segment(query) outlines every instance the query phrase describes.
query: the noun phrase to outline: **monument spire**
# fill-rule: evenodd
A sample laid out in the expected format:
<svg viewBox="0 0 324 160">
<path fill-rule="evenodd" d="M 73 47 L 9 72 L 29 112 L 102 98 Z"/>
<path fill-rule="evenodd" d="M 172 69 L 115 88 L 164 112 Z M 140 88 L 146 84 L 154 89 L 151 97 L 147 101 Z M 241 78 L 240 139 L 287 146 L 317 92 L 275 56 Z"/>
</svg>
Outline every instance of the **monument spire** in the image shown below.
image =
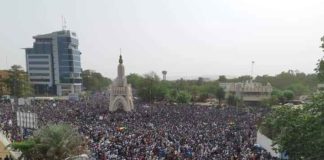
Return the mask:
<svg viewBox="0 0 324 160">
<path fill-rule="evenodd" d="M 119 64 L 123 64 L 122 55 L 121 54 L 122 52 L 120 47 L 120 53 L 119 60 Z"/>
<path fill-rule="evenodd" d="M 119 60 L 119 64 L 123 64 L 123 62 L 122 55 L 120 53 Z"/>
<path fill-rule="evenodd" d="M 134 110 L 132 93 L 130 84 L 127 84 L 127 80 L 125 76 L 125 69 L 123 63 L 122 55 L 120 53 L 119 59 L 119 63 L 117 69 L 118 74 L 116 79 L 114 81 L 110 88 L 110 100 L 109 111 L 113 112 L 119 109 L 121 109 L 128 112 L 129 111 Z"/>
</svg>

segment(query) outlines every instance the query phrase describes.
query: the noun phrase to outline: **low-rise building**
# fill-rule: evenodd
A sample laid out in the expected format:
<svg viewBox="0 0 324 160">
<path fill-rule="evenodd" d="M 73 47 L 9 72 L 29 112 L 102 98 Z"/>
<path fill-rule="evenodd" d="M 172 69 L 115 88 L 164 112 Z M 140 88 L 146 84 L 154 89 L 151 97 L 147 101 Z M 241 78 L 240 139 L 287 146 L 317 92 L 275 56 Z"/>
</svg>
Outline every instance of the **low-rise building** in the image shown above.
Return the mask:
<svg viewBox="0 0 324 160">
<path fill-rule="evenodd" d="M 262 85 L 261 83 L 250 81 L 246 81 L 248 82 L 230 83 L 220 83 L 220 85 L 224 90 L 227 98 L 229 95 L 233 95 L 237 97 L 242 100 L 245 104 L 257 104 L 261 102 L 262 100 L 267 99 L 271 97 L 272 87 L 270 83 L 265 84 L 267 85 Z"/>
</svg>

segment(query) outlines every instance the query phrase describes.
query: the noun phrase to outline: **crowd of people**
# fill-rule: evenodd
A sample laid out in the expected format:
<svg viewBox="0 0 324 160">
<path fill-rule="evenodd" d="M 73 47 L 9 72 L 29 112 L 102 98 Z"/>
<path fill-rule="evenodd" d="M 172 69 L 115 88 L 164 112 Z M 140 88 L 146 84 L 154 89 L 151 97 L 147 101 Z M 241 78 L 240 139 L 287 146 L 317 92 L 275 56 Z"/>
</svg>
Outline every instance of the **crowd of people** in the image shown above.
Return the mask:
<svg viewBox="0 0 324 160">
<path fill-rule="evenodd" d="M 33 102 L 31 106 L 28 110 L 38 115 L 39 126 L 50 122 L 57 123 L 63 122 L 71 124 L 77 128 L 81 135 L 87 138 L 90 152 L 89 155 L 90 159 L 97 159 L 101 160 L 112 159 L 127 159 L 142 160 L 146 159 L 151 160 L 158 159 L 175 160 L 179 159 L 224 160 L 240 160 L 275 159 L 265 151 L 255 146 L 257 129 L 256 123 L 269 111 L 267 109 L 258 107 L 241 108 L 228 106 L 220 108 L 208 106 L 188 105 L 157 104 L 145 105 L 142 103 L 135 103 L 135 111 L 127 113 L 120 111 L 110 113 L 108 110 L 109 99 L 104 94 L 97 94 L 90 97 L 82 99 L 79 101 L 43 101 Z M 0 106 L 0 125 L 2 131 L 12 140 L 18 141 L 22 139 L 19 129 L 16 124 L 16 117 L 15 111 L 19 109 L 8 104 L 1 103 Z"/>
</svg>

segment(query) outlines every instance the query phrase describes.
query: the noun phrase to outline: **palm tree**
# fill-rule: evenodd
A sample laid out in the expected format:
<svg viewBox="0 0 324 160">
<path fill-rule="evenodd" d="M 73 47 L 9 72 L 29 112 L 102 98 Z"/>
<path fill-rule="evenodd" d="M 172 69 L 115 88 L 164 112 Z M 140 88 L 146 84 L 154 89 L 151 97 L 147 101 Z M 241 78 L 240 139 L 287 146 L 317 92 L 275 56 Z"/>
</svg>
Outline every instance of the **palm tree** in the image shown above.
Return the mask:
<svg viewBox="0 0 324 160">
<path fill-rule="evenodd" d="M 87 146 L 85 142 L 78 132 L 68 124 L 50 124 L 43 127 L 34 133 L 34 134 L 31 138 L 24 141 L 11 144 L 11 147 L 16 150 L 20 150 L 22 152 L 22 156 L 28 159 L 43 160 L 45 159 L 60 160 L 86 153 L 87 149 Z"/>
</svg>

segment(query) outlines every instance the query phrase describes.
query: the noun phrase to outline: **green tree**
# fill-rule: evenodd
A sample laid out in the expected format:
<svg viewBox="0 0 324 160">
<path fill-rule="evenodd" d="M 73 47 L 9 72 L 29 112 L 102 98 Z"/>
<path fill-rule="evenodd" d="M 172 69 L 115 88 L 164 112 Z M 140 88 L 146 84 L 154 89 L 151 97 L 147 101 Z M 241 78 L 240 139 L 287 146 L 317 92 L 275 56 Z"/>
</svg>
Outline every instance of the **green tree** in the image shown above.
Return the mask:
<svg viewBox="0 0 324 160">
<path fill-rule="evenodd" d="M 170 89 L 168 93 L 166 95 L 166 100 L 169 102 L 176 102 L 177 98 L 177 90 L 173 89 Z"/>
<path fill-rule="evenodd" d="M 157 83 L 156 86 L 155 88 L 154 86 L 154 92 L 153 90 L 154 97 L 153 95 L 154 99 L 155 100 L 160 101 L 168 99 L 166 97 L 167 95 L 170 91 L 171 86 L 170 85 L 167 81 L 159 81 L 158 85 Z"/>
<path fill-rule="evenodd" d="M 141 82 L 137 91 L 138 96 L 144 101 L 148 102 L 152 102 L 156 100 L 162 98 L 159 96 L 164 95 L 159 92 L 165 92 L 160 90 L 162 89 L 159 86 L 160 82 L 160 78 L 158 77 L 156 73 L 152 72 L 151 73 L 145 74 L 142 83 Z"/>
<path fill-rule="evenodd" d="M 233 106 L 239 105 L 238 104 L 240 100 L 239 98 L 232 94 L 230 94 L 227 98 L 227 104 Z"/>
<path fill-rule="evenodd" d="M 13 65 L 9 71 L 9 75 L 8 79 L 5 80 L 6 83 L 9 87 L 11 91 L 11 94 L 16 97 L 23 97 L 32 95 L 33 93 L 32 85 L 30 83 L 28 79 L 28 77 L 25 71 L 23 70 L 21 66 L 17 65 Z"/>
<path fill-rule="evenodd" d="M 185 104 L 190 102 L 191 96 L 188 92 L 184 91 L 179 91 L 177 94 L 176 98 L 176 102 L 179 103 Z"/>
<path fill-rule="evenodd" d="M 219 101 L 219 105 L 221 105 L 222 100 L 225 99 L 225 92 L 223 88 L 222 87 L 218 87 L 215 91 L 215 96 L 218 100 Z"/>
<path fill-rule="evenodd" d="M 302 94 L 308 93 L 310 92 L 310 88 L 307 87 L 301 83 L 294 83 L 290 85 L 287 87 L 288 88 L 286 89 L 291 91 L 297 96 L 304 95 Z"/>
<path fill-rule="evenodd" d="M 92 70 L 83 70 L 81 74 L 83 81 L 83 87 L 88 91 L 101 91 L 107 89 L 108 86 L 112 83 L 111 79 L 108 78 L 101 75 L 101 73 L 96 72 Z"/>
<path fill-rule="evenodd" d="M 278 95 L 270 95 L 272 96 L 268 99 L 263 99 L 261 102 L 261 106 L 266 107 L 271 107 L 271 106 L 279 104 L 279 100 Z"/>
<path fill-rule="evenodd" d="M 73 129 L 72 126 L 65 124 L 50 124 L 43 127 L 36 131 L 32 137 L 28 139 L 21 142 L 14 142 L 8 146 L 15 150 L 18 150 L 22 152 L 22 157 L 27 159 L 40 160 L 48 159 L 57 160 L 67 159 L 66 158 L 86 153 L 87 149 L 86 145 L 83 139 L 76 129 Z"/>
<path fill-rule="evenodd" d="M 324 156 L 324 133 L 324 128 L 323 124 L 324 114 L 324 93 L 315 94 L 312 100 L 312 103 L 306 104 L 299 108 L 295 108 L 287 106 L 283 106 L 275 108 L 267 117 L 263 122 L 261 126 L 261 130 L 264 134 L 273 139 L 274 144 L 279 144 L 277 149 L 281 152 L 286 151 L 288 154 L 290 159 L 322 159 Z"/>
<path fill-rule="evenodd" d="M 221 75 L 221 77 L 220 75 L 218 81 L 221 82 L 226 82 L 227 80 L 226 76 L 225 75 Z"/>
<path fill-rule="evenodd" d="M 317 76 L 320 82 L 324 82 L 324 62 L 323 58 L 319 60 L 318 59 L 317 68 L 316 66 L 315 70 L 317 74 Z M 321 39 L 322 44 L 321 44 L 320 48 L 324 49 L 324 35 Z"/>
<path fill-rule="evenodd" d="M 127 82 L 131 84 L 133 88 L 138 89 L 140 87 L 141 83 L 143 83 L 144 78 L 141 76 L 135 73 L 132 73 L 126 76 L 127 80 Z"/>
<path fill-rule="evenodd" d="M 294 97 L 294 92 L 290 90 L 285 90 L 284 92 L 283 90 L 283 95 L 285 99 L 285 101 L 288 101 L 293 99 Z"/>
<path fill-rule="evenodd" d="M 229 79 L 228 78 L 227 82 L 244 82 L 252 80 L 252 77 L 248 75 L 243 75 L 245 76 L 241 76 L 237 78 Z"/>
<path fill-rule="evenodd" d="M 193 104 L 198 101 L 199 97 L 199 86 L 195 85 L 191 85 L 189 89 L 189 91 L 191 95 L 191 99 Z"/>
<path fill-rule="evenodd" d="M 276 89 L 274 89 L 271 94 L 271 98 L 272 100 L 277 100 L 277 103 L 275 104 L 279 103 L 284 104 L 286 101 L 286 99 L 283 93 L 283 91 Z M 276 101 L 272 101 L 274 102 Z"/>
<path fill-rule="evenodd" d="M 298 71 L 289 70 L 289 71 L 280 73 L 275 76 L 267 76 L 269 75 L 258 76 L 255 78 L 255 82 L 259 82 L 263 84 L 267 84 L 268 82 L 275 88 L 281 90 L 292 90 L 295 94 L 296 96 L 308 94 L 313 92 L 317 90 L 316 89 L 318 81 L 316 74 L 308 74 L 302 73 Z"/>
<path fill-rule="evenodd" d="M 324 60 L 322 59 L 320 59 L 317 64 L 317 68 L 315 68 L 315 70 L 317 74 L 318 78 L 320 82 L 324 82 Z"/>
</svg>

